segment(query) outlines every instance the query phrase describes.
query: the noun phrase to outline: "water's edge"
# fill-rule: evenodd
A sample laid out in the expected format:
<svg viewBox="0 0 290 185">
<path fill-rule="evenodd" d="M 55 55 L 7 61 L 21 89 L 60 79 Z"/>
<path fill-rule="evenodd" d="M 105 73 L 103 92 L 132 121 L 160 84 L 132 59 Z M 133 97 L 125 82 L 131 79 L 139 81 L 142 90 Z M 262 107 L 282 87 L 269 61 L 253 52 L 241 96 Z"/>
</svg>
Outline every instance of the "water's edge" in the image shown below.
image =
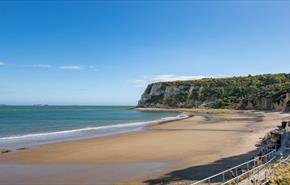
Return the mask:
<svg viewBox="0 0 290 185">
<path fill-rule="evenodd" d="M 74 141 L 79 140 L 96 138 L 115 135 L 122 134 L 139 131 L 142 131 L 145 127 L 157 124 L 165 123 L 173 121 L 181 120 L 189 118 L 191 115 L 187 113 L 180 113 L 179 115 L 172 117 L 166 117 L 159 119 L 151 121 L 137 122 L 134 123 L 120 124 L 92 127 L 88 127 L 77 129 L 67 130 L 52 132 L 47 132 L 31 134 L 4 137 L 0 138 L 0 150 L 4 150 L 15 151 L 22 149 L 32 148 L 48 144 L 59 143 L 69 141 Z"/>
</svg>

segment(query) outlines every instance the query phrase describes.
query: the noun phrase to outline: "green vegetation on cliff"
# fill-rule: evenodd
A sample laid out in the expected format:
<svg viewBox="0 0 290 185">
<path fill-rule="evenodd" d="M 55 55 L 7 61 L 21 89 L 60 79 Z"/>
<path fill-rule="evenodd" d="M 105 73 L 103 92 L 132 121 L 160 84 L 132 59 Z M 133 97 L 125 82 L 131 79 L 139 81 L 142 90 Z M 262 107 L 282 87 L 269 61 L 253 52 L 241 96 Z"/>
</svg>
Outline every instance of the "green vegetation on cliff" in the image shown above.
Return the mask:
<svg viewBox="0 0 290 185">
<path fill-rule="evenodd" d="M 168 108 L 172 107 L 193 108 L 221 108 L 244 109 L 251 109 L 284 110 L 289 108 L 290 80 L 290 74 L 265 74 L 262 75 L 242 77 L 220 78 L 207 78 L 199 80 L 165 82 L 161 82 L 150 84 L 146 89 L 139 102 L 138 106 L 143 107 L 157 107 Z"/>
</svg>

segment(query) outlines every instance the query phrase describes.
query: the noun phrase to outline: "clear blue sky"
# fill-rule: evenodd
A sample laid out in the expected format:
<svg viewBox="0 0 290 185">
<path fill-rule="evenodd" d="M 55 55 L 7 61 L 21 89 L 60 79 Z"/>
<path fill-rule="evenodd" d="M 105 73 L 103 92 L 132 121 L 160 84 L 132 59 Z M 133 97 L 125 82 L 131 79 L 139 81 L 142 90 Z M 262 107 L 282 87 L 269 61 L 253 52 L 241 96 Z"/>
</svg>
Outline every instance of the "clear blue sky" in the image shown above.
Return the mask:
<svg viewBox="0 0 290 185">
<path fill-rule="evenodd" d="M 71 2 L 67 1 L 12 1 L 0 1 L 0 104 L 127 104 L 134 105 L 140 97 L 147 83 L 160 80 L 189 79 L 201 76 L 213 76 L 220 77 L 225 76 L 267 73 L 290 72 L 290 2 L 282 1 L 278 2 L 246 1 L 227 2 L 201 1 L 152 1 L 148 2 L 142 1 L 76 1 Z"/>
</svg>

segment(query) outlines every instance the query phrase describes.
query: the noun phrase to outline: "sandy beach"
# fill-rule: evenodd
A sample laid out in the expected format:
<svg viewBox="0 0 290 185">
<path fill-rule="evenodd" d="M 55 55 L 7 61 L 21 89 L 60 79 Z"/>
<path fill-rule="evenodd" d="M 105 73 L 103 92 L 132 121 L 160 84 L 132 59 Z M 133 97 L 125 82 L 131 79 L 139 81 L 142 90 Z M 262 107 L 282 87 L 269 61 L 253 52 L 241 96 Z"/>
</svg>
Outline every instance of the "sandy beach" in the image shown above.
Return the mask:
<svg viewBox="0 0 290 185">
<path fill-rule="evenodd" d="M 253 111 L 242 112 L 230 111 L 232 112 L 208 113 L 203 116 L 194 116 L 185 120 L 177 121 L 151 126 L 140 132 L 131 133 L 100 138 L 68 142 L 47 145 L 36 148 L 10 153 L 0 155 L 0 184 L 110 184 L 151 184 L 187 182 L 199 179 L 215 173 L 251 158 L 255 149 L 255 144 L 269 131 L 279 125 L 282 120 L 289 115 L 276 112 L 251 112 Z"/>
<path fill-rule="evenodd" d="M 0 0 L 0 185 L 213 185 L 276 184 L 290 184 L 290 10 L 290 0 L 18 0 Z M 289 175 L 283 178 L 280 174 Z"/>
</svg>

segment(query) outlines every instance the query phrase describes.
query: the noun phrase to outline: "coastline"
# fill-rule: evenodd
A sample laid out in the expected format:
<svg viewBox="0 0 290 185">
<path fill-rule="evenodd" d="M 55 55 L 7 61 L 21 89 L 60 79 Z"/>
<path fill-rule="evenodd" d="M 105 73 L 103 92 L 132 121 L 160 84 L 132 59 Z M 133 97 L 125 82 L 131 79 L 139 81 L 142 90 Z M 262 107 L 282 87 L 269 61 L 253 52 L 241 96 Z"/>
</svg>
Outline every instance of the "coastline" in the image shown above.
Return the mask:
<svg viewBox="0 0 290 185">
<path fill-rule="evenodd" d="M 247 110 L 243 110 L 225 109 L 211 109 L 193 108 L 145 108 L 137 107 L 132 109 L 134 110 L 148 112 L 180 112 L 197 113 L 224 113 L 241 112 L 247 112 Z M 251 111 L 250 109 L 249 111 Z"/>
<path fill-rule="evenodd" d="M 0 138 L 0 153 L 9 152 L 14 152 L 20 150 L 37 147 L 45 145 L 65 142 L 99 138 L 110 136 L 135 132 L 142 131 L 145 127 L 161 123 L 165 123 L 185 119 L 192 116 L 190 113 L 189 114 L 177 112 L 174 116 L 167 116 L 147 121 L 148 120 L 142 121 L 124 123 L 120 123 L 108 125 L 85 126 L 80 128 L 64 130 L 45 132 L 33 133 L 22 135 L 15 135 L 3 137 Z"/>
<path fill-rule="evenodd" d="M 210 114 L 207 116 L 195 116 L 187 119 L 176 121 L 171 121 L 164 124 L 158 124 L 147 127 L 144 131 L 84 140 L 67 142 L 52 144 L 13 153 L 1 154 L 0 161 L 0 165 L 12 165 L 12 167 L 27 166 L 38 166 L 73 165 L 84 166 L 84 170 L 72 176 L 72 172 L 59 178 L 61 182 L 69 183 L 73 182 L 81 184 L 85 184 L 92 179 L 98 179 L 113 177 L 114 182 L 108 180 L 107 184 L 115 184 L 118 182 L 124 182 L 124 184 L 141 184 L 145 183 L 150 184 L 151 180 L 161 180 L 171 172 L 194 166 L 208 165 L 222 159 L 249 153 L 248 157 L 250 158 L 250 152 L 254 150 L 259 138 L 264 136 L 268 131 L 276 127 L 284 117 L 289 115 L 273 112 L 262 112 L 248 111 L 243 113 L 235 111 L 230 113 Z M 20 180 L 26 179 L 23 183 L 33 183 L 29 180 L 33 179 L 33 175 L 40 175 L 46 172 L 40 170 L 28 177 L 23 174 L 17 174 Z M 12 171 L 9 174 L 1 172 L 0 179 L 5 182 L 16 183 L 13 179 L 6 179 L 14 175 Z M 128 172 L 109 170 L 113 165 L 118 165 L 118 168 L 125 168 Z M 96 167 L 90 175 L 84 178 L 84 174 L 92 167 Z M 55 183 L 50 181 L 52 177 L 48 175 L 46 179 L 42 179 L 44 183 Z M 107 169 L 112 172 L 106 175 L 99 169 Z M 208 170 L 208 174 L 201 174 L 205 176 L 210 175 L 215 171 Z M 54 174 L 53 178 L 58 179 L 59 174 Z M 71 180 L 77 176 L 78 180 L 73 181 Z M 69 166 L 71 170 L 78 167 Z M 135 174 L 129 177 L 128 174 Z M 42 184 L 38 182 L 34 184 Z"/>
</svg>

